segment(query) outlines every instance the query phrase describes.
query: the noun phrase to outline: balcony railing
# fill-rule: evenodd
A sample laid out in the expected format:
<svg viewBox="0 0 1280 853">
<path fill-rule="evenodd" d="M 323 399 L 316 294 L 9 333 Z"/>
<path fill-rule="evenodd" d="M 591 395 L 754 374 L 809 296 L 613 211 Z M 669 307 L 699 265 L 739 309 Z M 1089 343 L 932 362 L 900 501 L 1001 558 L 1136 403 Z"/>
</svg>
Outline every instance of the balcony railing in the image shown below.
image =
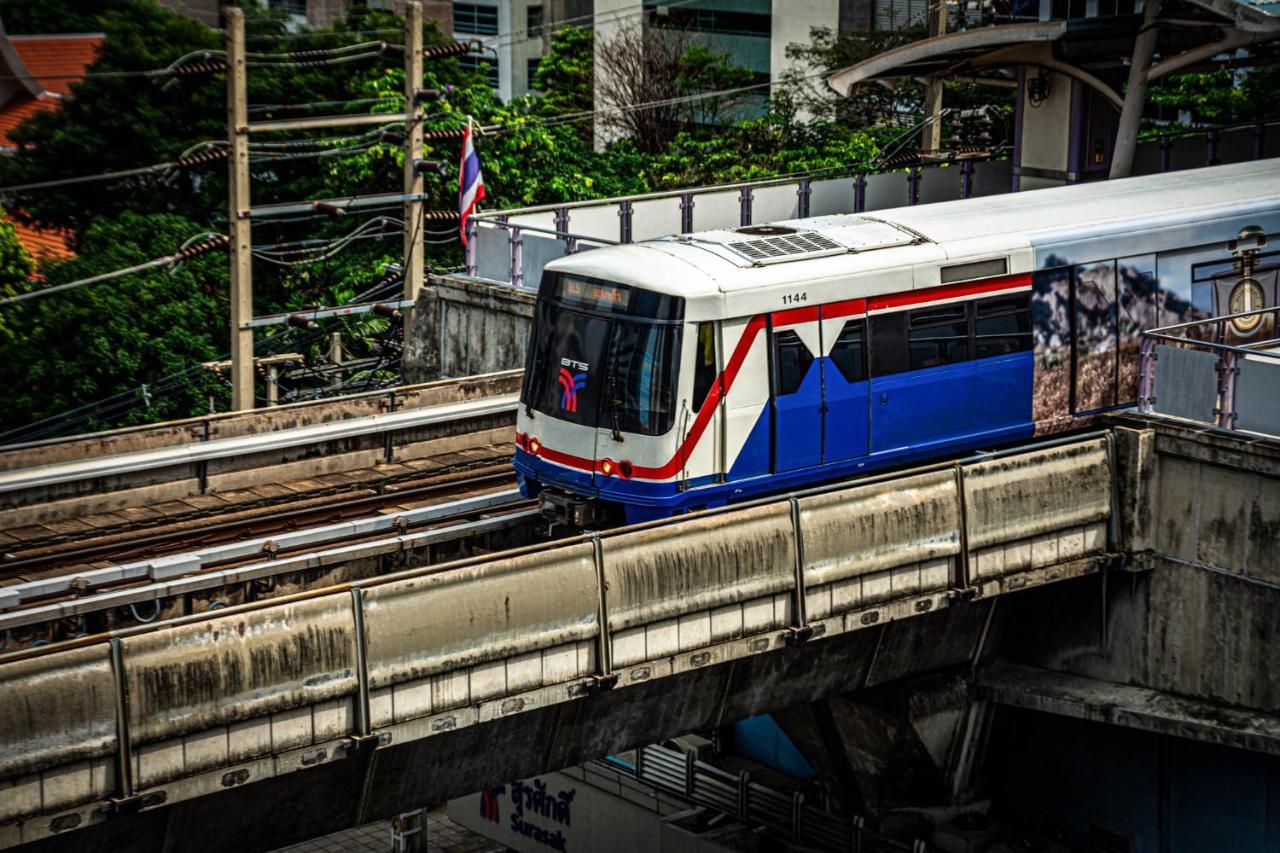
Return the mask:
<svg viewBox="0 0 1280 853">
<path fill-rule="evenodd" d="M 903 206 L 1003 194 L 1015 189 L 1014 167 L 1010 160 L 961 154 L 949 160 L 928 165 L 884 164 L 882 170 L 792 177 L 484 213 L 470 218 L 466 276 L 487 282 L 528 289 L 535 289 L 545 265 L 556 258 L 605 245 L 624 244 L 664 236 L 808 217 L 866 212 Z M 1280 153 L 1280 121 L 1173 132 L 1139 143 L 1132 172 L 1136 175 L 1152 174 L 1221 163 L 1242 162 Z"/>
<path fill-rule="evenodd" d="M 1216 427 L 1280 437 L 1280 337 L 1275 337 L 1280 314 L 1280 306 L 1265 308 L 1144 331 L 1140 355 L 1139 409 L 1146 413 L 1164 415 Z M 1243 345 L 1225 344 L 1229 327 L 1256 317 L 1271 320 L 1270 337 Z"/>
</svg>

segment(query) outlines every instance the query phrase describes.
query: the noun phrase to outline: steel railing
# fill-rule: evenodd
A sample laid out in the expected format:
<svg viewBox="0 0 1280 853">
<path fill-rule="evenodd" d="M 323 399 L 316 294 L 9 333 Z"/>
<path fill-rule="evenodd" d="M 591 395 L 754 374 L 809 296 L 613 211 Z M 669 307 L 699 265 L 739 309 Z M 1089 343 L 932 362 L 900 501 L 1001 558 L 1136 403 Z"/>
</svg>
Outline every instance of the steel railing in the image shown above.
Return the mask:
<svg viewBox="0 0 1280 853">
<path fill-rule="evenodd" d="M 1271 316 L 1273 333 L 1280 323 L 1280 305 L 1143 331 L 1141 348 L 1138 405 L 1143 413 L 1171 416 L 1232 430 L 1242 430 L 1280 436 L 1280 406 L 1275 389 L 1280 381 L 1280 338 L 1274 337 L 1244 344 L 1226 344 L 1227 334 L 1241 319 Z"/>
<path fill-rule="evenodd" d="M 616 758 L 601 760 L 597 764 L 680 799 L 733 816 L 747 824 L 762 826 L 767 834 L 775 840 L 825 849 L 869 853 L 911 853 L 930 849 L 922 839 L 908 844 L 866 829 L 861 816 L 841 816 L 806 802 L 802 792 L 783 793 L 751 781 L 749 772 L 731 773 L 696 759 L 693 753 L 651 744 L 636 751 L 636 763 L 632 766 Z"/>
</svg>

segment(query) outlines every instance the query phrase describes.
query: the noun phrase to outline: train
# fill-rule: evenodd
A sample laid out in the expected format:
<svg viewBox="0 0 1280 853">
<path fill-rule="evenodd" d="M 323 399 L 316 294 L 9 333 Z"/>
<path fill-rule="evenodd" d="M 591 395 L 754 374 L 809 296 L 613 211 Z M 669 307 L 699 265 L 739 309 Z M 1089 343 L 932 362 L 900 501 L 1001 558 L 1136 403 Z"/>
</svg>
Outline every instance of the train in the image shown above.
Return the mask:
<svg viewBox="0 0 1280 853">
<path fill-rule="evenodd" d="M 514 464 L 520 489 L 554 522 L 576 527 L 649 520 L 858 475 L 863 472 L 1017 442 L 1074 428 L 1135 400 L 1141 331 L 1276 304 L 1276 235 L 1280 228 L 1280 160 L 1261 161 L 855 214 L 833 215 L 687 234 L 583 251 L 547 263 L 539 284 L 517 416 Z M 1276 339 L 1273 319 L 1251 320 L 1231 333 L 1244 342 Z"/>
</svg>

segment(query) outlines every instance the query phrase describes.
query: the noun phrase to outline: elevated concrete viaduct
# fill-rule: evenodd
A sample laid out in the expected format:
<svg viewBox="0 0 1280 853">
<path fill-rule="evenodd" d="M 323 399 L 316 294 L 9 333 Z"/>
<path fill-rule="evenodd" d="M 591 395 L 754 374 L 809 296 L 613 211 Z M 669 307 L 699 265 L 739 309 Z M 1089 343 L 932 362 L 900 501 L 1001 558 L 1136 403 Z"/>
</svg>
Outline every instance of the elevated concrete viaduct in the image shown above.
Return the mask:
<svg viewBox="0 0 1280 853">
<path fill-rule="evenodd" d="M 947 805 L 969 797 L 992 708 L 1018 705 L 1272 752 L 1280 732 L 1277 662 L 1270 650 L 1280 599 L 1280 443 L 1153 420 L 1117 420 L 1108 431 L 1043 448 L 894 474 L 797 496 L 384 578 L 0 659 L 0 844 L 43 850 L 265 849 L 622 749 L 772 710 L 799 741 L 820 743 L 859 796 L 853 807 L 877 814 L 902 804 Z"/>
</svg>

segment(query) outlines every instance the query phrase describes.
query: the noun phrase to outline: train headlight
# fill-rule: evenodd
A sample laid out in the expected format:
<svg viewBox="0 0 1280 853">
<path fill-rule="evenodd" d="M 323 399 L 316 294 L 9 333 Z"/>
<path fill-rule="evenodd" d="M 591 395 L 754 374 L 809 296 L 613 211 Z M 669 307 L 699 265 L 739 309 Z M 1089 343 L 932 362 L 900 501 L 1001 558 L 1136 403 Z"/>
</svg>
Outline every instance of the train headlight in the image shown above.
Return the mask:
<svg viewBox="0 0 1280 853">
<path fill-rule="evenodd" d="M 527 450 L 529 438 L 527 434 L 519 431 L 516 436 L 516 443 L 519 448 Z"/>
<path fill-rule="evenodd" d="M 529 452 L 535 455 L 539 454 L 541 448 L 541 444 L 536 438 L 530 437 L 528 440 L 528 448 Z"/>
<path fill-rule="evenodd" d="M 623 479 L 630 479 L 634 473 L 633 464 L 627 460 L 623 460 L 618 465 L 618 472 Z"/>
<path fill-rule="evenodd" d="M 601 472 L 607 476 L 612 476 L 615 472 L 615 466 L 612 460 L 606 459 L 601 464 Z"/>
</svg>

